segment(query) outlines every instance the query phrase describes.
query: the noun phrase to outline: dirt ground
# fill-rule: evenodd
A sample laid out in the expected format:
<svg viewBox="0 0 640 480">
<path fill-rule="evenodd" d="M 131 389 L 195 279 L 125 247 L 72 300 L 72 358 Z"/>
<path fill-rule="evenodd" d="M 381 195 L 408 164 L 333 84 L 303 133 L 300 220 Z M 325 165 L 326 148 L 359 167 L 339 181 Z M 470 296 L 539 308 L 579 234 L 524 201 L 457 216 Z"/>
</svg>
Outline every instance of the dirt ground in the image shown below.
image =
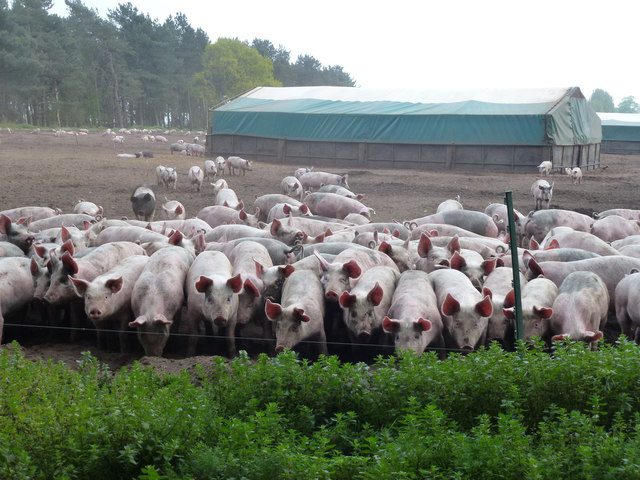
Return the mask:
<svg viewBox="0 0 640 480">
<path fill-rule="evenodd" d="M 66 135 L 55 137 L 52 132 L 6 134 L 4 130 L 0 135 L 0 210 L 29 205 L 45 205 L 57 207 L 68 213 L 80 198 L 103 206 L 106 216 L 111 218 L 132 217 L 129 198 L 132 191 L 141 184 L 152 186 L 159 201 L 165 197 L 183 202 L 190 217 L 202 208 L 213 203 L 212 189 L 208 186 L 198 193 L 187 183 L 187 171 L 191 165 L 202 165 L 204 159 L 169 154 L 168 144 L 142 142 L 139 135 L 127 135 L 124 145 L 113 146 L 111 139 L 95 133 L 77 137 Z M 525 214 L 534 207 L 529 188 L 538 175 L 535 170 L 528 174 L 519 174 L 407 170 L 336 170 L 335 173 L 349 173 L 350 190 L 367 195 L 363 202 L 377 211 L 373 221 L 407 220 L 433 213 L 440 201 L 460 195 L 465 208 L 483 210 L 491 202 L 503 202 L 505 190 L 513 190 L 515 207 Z M 602 155 L 602 169 L 585 172 L 583 185 L 573 185 L 566 175 L 554 174 L 550 178 L 555 184 L 552 206 L 589 213 L 614 208 L 638 208 L 640 175 L 640 156 Z M 225 177 L 230 185 L 250 207 L 256 195 L 279 192 L 281 180 L 298 166 L 254 163 L 254 170 L 245 176 Z M 101 352 L 90 345 L 44 344 L 24 349 L 29 357 L 59 359 L 73 365 L 82 350 L 90 350 L 114 369 L 126 365 L 138 357 Z M 158 164 L 177 167 L 179 174 L 177 190 L 170 192 L 155 184 L 155 168 Z M 125 159 L 116 157 L 116 153 L 133 153 L 144 149 L 154 152 L 155 157 L 147 159 Z M 144 362 L 164 364 L 160 370 L 172 370 L 167 364 L 183 361 L 149 360 Z M 168 135 L 169 144 L 183 137 L 188 143 L 192 137 Z M 197 357 L 186 362 L 190 365 L 203 360 Z"/>
</svg>

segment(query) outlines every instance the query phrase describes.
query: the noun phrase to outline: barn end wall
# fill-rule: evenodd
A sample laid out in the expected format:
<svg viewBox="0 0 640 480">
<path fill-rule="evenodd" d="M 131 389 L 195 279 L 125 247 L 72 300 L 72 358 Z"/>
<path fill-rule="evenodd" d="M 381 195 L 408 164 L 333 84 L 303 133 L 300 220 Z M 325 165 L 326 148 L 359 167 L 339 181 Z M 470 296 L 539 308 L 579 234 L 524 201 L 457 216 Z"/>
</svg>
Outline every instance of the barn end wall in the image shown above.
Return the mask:
<svg viewBox="0 0 640 480">
<path fill-rule="evenodd" d="M 624 154 L 635 155 L 640 154 L 640 141 L 631 141 L 609 140 L 602 140 L 602 147 L 601 152 L 607 154 Z"/>
<path fill-rule="evenodd" d="M 451 169 L 517 172 L 532 171 L 541 161 L 552 160 L 555 169 L 578 166 L 586 170 L 598 167 L 600 163 L 600 144 L 560 146 L 429 145 L 303 141 L 232 135 L 209 135 L 207 137 L 207 152 L 211 157 L 235 155 L 260 162 L 287 164 L 300 166 L 311 165 L 322 167 L 359 168 Z"/>
</svg>

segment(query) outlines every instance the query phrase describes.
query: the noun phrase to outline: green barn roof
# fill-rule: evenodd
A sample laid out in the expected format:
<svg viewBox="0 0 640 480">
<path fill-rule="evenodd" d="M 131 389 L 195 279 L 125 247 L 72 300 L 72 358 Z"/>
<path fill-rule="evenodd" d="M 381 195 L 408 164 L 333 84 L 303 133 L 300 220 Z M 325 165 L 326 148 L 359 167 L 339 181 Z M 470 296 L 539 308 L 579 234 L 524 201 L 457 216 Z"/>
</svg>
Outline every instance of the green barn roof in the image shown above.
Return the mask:
<svg viewBox="0 0 640 480">
<path fill-rule="evenodd" d="M 602 132 L 603 140 L 620 141 L 627 141 L 640 142 L 640 114 L 624 113 L 602 113 L 598 113 L 602 123 Z"/>
</svg>

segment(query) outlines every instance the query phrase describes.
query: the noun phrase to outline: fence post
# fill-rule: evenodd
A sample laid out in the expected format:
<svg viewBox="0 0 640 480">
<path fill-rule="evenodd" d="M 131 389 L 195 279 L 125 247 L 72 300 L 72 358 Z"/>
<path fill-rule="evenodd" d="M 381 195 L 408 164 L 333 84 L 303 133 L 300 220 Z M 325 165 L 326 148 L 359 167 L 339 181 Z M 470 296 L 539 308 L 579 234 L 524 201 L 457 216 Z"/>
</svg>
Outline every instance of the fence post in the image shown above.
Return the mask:
<svg viewBox="0 0 640 480">
<path fill-rule="evenodd" d="M 515 336 L 516 340 L 522 340 L 524 332 L 522 314 L 521 293 L 520 276 L 518 256 L 517 239 L 515 225 L 515 218 L 513 208 L 512 191 L 506 191 L 504 203 L 507 207 L 509 234 L 510 238 L 509 243 L 512 261 L 513 285 L 515 296 L 515 316 L 516 320 L 515 331 Z"/>
</svg>

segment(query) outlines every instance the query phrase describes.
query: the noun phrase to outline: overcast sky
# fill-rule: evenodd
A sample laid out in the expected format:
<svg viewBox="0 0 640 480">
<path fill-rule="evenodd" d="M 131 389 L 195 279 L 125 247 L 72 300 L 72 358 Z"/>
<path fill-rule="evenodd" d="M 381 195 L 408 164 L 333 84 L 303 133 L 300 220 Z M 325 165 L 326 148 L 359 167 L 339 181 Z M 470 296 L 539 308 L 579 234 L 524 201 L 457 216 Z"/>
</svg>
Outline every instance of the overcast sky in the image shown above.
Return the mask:
<svg viewBox="0 0 640 480">
<path fill-rule="evenodd" d="M 603 88 L 612 95 L 616 104 L 625 96 L 632 95 L 640 102 L 640 64 L 637 53 L 637 26 L 640 9 L 634 1 L 589 2 L 569 0 L 538 0 L 534 2 L 487 0 L 430 1 L 330 0 L 307 2 L 303 0 L 224 0 L 136 0 L 131 2 L 140 10 L 161 21 L 178 11 L 184 13 L 192 25 L 206 31 L 212 42 L 221 36 L 251 41 L 255 37 L 269 39 L 275 46 L 282 45 L 291 51 L 292 60 L 304 53 L 312 55 L 325 65 L 341 65 L 361 87 L 409 89 L 450 88 L 514 88 L 579 86 L 588 99 L 594 88 Z M 85 4 L 98 10 L 103 16 L 122 0 L 84 0 Z M 53 13 L 66 15 L 65 0 L 54 0 Z"/>
</svg>

